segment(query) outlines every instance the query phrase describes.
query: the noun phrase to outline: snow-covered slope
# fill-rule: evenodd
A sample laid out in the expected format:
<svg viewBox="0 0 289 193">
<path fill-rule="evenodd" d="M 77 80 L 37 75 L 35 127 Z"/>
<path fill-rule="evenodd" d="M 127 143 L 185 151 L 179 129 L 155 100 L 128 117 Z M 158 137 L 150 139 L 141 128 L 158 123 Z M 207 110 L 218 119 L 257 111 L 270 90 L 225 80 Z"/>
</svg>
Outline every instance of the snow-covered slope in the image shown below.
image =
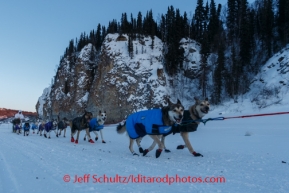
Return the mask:
<svg viewBox="0 0 289 193">
<path fill-rule="evenodd" d="M 237 112 L 242 113 L 253 110 L 259 111 L 264 110 L 271 111 L 271 108 L 275 109 L 275 107 L 283 109 L 285 111 L 289 109 L 289 100 L 288 102 L 289 94 L 289 44 L 288 46 L 270 58 L 263 66 L 260 71 L 255 77 L 250 86 L 250 91 L 243 95 L 239 96 L 237 100 L 231 100 L 223 103 L 217 107 L 213 107 L 218 109 L 218 111 L 223 112 Z M 234 101 L 238 101 L 237 103 Z"/>
<path fill-rule="evenodd" d="M 251 91 L 245 95 L 251 100 L 251 101 L 255 103 L 258 108 L 264 108 L 273 105 L 283 104 L 286 100 L 284 102 L 284 99 L 289 97 L 289 44 L 288 46 L 270 58 L 262 68 L 260 72 L 256 77 L 250 87 Z"/>
</svg>

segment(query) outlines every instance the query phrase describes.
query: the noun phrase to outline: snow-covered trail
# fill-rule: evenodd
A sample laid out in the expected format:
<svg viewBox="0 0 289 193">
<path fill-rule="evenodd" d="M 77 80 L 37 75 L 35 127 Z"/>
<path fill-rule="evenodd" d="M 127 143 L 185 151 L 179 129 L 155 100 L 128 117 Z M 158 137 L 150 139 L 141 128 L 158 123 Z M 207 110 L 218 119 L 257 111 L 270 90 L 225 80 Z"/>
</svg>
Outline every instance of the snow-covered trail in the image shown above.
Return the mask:
<svg viewBox="0 0 289 193">
<path fill-rule="evenodd" d="M 288 148 L 289 144 L 289 115 L 282 115 L 243 119 L 236 119 L 221 121 L 211 121 L 199 126 L 198 131 L 190 134 L 190 139 L 195 150 L 202 153 L 205 157 L 194 157 L 186 150 L 176 150 L 176 146 L 184 143 L 179 134 L 168 136 L 166 140 L 166 145 L 172 152 L 163 154 L 156 160 L 154 152 L 149 152 L 147 157 L 139 156 L 132 156 L 128 148 L 128 137 L 124 135 L 118 135 L 115 130 L 115 125 L 107 127 L 103 130 L 104 136 L 107 143 L 103 144 L 98 140 L 94 145 L 82 140 L 84 132 L 82 132 L 78 145 L 70 142 L 70 131 L 68 130 L 66 138 L 61 137 L 57 138 L 51 133 L 52 139 L 47 139 L 35 134 L 26 137 L 12 133 L 10 124 L 1 124 L 0 129 L 0 192 L 14 192 L 18 193 L 37 192 L 49 193 L 56 192 L 154 192 L 287 192 L 289 188 L 289 165 L 280 162 L 283 160 L 289 162 Z M 135 178 L 139 174 L 146 177 L 177 177 L 185 177 L 189 176 L 203 179 L 207 177 L 224 177 L 226 181 L 222 183 L 184 183 L 180 182 L 171 184 L 165 183 L 131 183 L 101 183 L 95 181 L 93 177 L 115 177 L 116 175 L 129 178 L 133 174 Z M 151 143 L 150 137 L 145 137 L 142 142 L 142 146 L 146 149 Z M 64 182 L 64 175 L 69 175 L 71 178 L 69 182 Z M 247 131 L 252 136 L 244 136 Z M 74 183 L 76 175 L 79 181 Z M 216 117 L 213 113 L 210 117 Z M 138 151 L 135 144 L 134 149 Z"/>
</svg>

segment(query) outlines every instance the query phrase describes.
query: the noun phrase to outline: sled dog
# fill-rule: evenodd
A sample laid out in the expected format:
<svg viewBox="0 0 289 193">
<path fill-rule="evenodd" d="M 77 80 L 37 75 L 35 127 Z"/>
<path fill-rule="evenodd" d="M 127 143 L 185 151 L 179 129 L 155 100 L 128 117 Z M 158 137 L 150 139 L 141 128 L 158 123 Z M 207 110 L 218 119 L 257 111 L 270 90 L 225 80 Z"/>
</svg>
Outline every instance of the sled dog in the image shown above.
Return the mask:
<svg viewBox="0 0 289 193">
<path fill-rule="evenodd" d="M 164 134 L 169 133 L 172 127 L 171 126 L 175 124 L 180 124 L 183 118 L 184 108 L 180 101 L 178 99 L 176 105 L 169 100 L 168 101 L 168 106 L 164 107 L 161 109 L 155 109 L 142 111 L 134 113 L 128 116 L 124 124 L 123 125 L 119 124 L 117 127 L 117 133 L 121 134 L 127 131 L 130 139 L 130 143 L 129 148 L 133 155 L 138 155 L 134 152 L 133 147 L 134 140 L 135 138 L 139 146 L 141 140 L 143 136 L 148 135 L 154 140 L 154 142 L 158 144 L 158 148 L 156 151 L 156 158 L 158 158 L 165 147 L 164 142 L 160 140 L 160 135 Z"/>
<path fill-rule="evenodd" d="M 23 125 L 24 136 L 28 136 L 30 132 L 30 127 L 31 129 L 29 122 L 25 122 Z"/>
<path fill-rule="evenodd" d="M 82 130 L 86 130 L 86 133 L 89 139 L 88 141 L 91 143 L 95 143 L 94 142 L 91 138 L 89 132 L 89 123 L 93 116 L 94 115 L 90 112 L 84 111 L 86 112 L 82 115 L 84 116 L 74 118 L 72 122 L 70 123 L 71 131 L 71 142 L 75 142 L 77 144 L 79 139 L 79 135 L 81 131 Z M 77 130 L 77 135 L 76 140 L 74 139 L 74 135 L 76 132 Z"/>
<path fill-rule="evenodd" d="M 13 118 L 12 124 L 13 122 L 12 131 L 13 133 L 17 133 L 17 134 L 21 133 L 20 129 L 21 131 L 21 122 L 20 118 L 15 118 L 14 120 Z"/>
<path fill-rule="evenodd" d="M 90 120 L 89 125 L 89 132 L 93 132 L 94 133 L 96 137 L 95 136 L 95 141 L 99 140 L 98 139 L 98 133 L 97 133 L 99 130 L 101 138 L 102 139 L 102 143 L 107 143 L 104 140 L 102 132 L 102 130 L 104 127 L 104 122 L 105 122 L 107 118 L 106 111 L 103 112 L 103 114 L 100 110 L 99 113 L 97 117 Z M 85 141 L 86 139 L 86 133 L 84 139 Z"/>
<path fill-rule="evenodd" d="M 189 137 L 189 133 L 192 132 L 196 131 L 198 126 L 200 122 L 196 121 L 201 119 L 208 113 L 210 106 L 209 102 L 207 97 L 205 100 L 199 100 L 198 98 L 194 97 L 195 101 L 195 104 L 188 108 L 190 109 L 184 111 L 184 116 L 181 124 L 172 126 L 172 128 L 171 132 L 166 135 L 162 135 L 162 140 L 165 141 L 164 138 L 168 135 L 172 133 L 174 134 L 176 133 L 180 133 L 184 141 L 185 145 L 181 145 L 177 146 L 177 149 L 183 149 L 187 147 L 190 153 L 197 157 L 200 156 L 204 157 L 203 156 L 202 154 L 196 152 L 193 148 L 190 142 Z M 156 143 L 155 140 L 152 145 L 147 149 L 143 150 L 143 156 L 144 156 L 155 147 Z"/>
<path fill-rule="evenodd" d="M 63 118 L 63 119 L 58 122 L 57 129 L 58 127 L 57 135 L 56 135 L 57 137 L 61 136 L 61 133 L 63 129 L 64 133 L 63 137 L 67 137 L 65 136 L 66 132 L 66 129 L 67 127 L 70 123 L 66 117 Z"/>
<path fill-rule="evenodd" d="M 51 120 L 53 121 L 48 120 L 46 124 L 45 122 L 44 137 L 50 139 L 50 137 L 51 139 L 50 134 L 53 130 L 54 132 L 57 137 L 57 121 L 55 120 Z"/>
</svg>

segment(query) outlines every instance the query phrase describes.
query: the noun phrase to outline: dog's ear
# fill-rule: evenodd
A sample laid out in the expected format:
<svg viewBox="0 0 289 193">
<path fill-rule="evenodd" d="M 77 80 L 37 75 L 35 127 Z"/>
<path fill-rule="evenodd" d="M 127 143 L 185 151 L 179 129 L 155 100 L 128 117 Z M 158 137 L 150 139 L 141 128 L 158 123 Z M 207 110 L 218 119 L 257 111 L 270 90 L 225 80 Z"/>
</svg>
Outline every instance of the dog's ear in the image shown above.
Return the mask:
<svg viewBox="0 0 289 193">
<path fill-rule="evenodd" d="M 101 114 L 101 110 L 99 110 L 99 116 Z"/>
<path fill-rule="evenodd" d="M 178 98 L 177 100 L 177 104 L 183 105 L 182 104 L 181 102 Z"/>
<path fill-rule="evenodd" d="M 197 97 L 194 97 L 196 103 L 197 105 L 200 101 Z"/>
<path fill-rule="evenodd" d="M 169 106 L 173 104 L 170 100 L 168 97 L 167 102 Z"/>
</svg>

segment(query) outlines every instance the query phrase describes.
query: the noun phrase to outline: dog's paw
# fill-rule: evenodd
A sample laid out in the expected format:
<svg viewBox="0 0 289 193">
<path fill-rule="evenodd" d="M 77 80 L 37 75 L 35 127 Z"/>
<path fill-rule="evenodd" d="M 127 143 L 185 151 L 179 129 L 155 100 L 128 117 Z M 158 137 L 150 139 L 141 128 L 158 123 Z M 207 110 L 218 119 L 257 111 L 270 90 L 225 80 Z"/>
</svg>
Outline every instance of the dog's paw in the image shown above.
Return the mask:
<svg viewBox="0 0 289 193">
<path fill-rule="evenodd" d="M 149 151 L 150 150 L 146 149 L 143 151 L 143 156 L 145 156 Z"/>
<path fill-rule="evenodd" d="M 86 141 L 86 138 L 84 138 L 84 141 Z"/>
<path fill-rule="evenodd" d="M 95 137 L 95 141 L 99 140 L 98 139 L 98 137 Z"/>
<path fill-rule="evenodd" d="M 168 149 L 165 149 L 166 154 L 167 153 L 168 153 L 172 152 Z"/>
<path fill-rule="evenodd" d="M 196 157 L 203 157 L 203 155 L 199 153 L 195 152 L 193 152 L 193 155 Z"/>
<path fill-rule="evenodd" d="M 133 156 L 136 156 L 134 155 L 139 156 L 139 154 L 135 153 L 133 153 Z"/>
<path fill-rule="evenodd" d="M 106 143 L 103 139 L 102 142 L 102 143 Z"/>
<path fill-rule="evenodd" d="M 183 145 L 179 145 L 178 144 L 177 149 L 184 149 L 186 147 Z"/>
<path fill-rule="evenodd" d="M 144 151 L 142 147 L 139 147 L 139 152 L 141 153 L 145 152 Z"/>
<path fill-rule="evenodd" d="M 157 158 L 161 155 L 162 151 L 162 149 L 157 149 L 156 152 L 155 156 L 156 154 L 156 158 Z"/>
</svg>

